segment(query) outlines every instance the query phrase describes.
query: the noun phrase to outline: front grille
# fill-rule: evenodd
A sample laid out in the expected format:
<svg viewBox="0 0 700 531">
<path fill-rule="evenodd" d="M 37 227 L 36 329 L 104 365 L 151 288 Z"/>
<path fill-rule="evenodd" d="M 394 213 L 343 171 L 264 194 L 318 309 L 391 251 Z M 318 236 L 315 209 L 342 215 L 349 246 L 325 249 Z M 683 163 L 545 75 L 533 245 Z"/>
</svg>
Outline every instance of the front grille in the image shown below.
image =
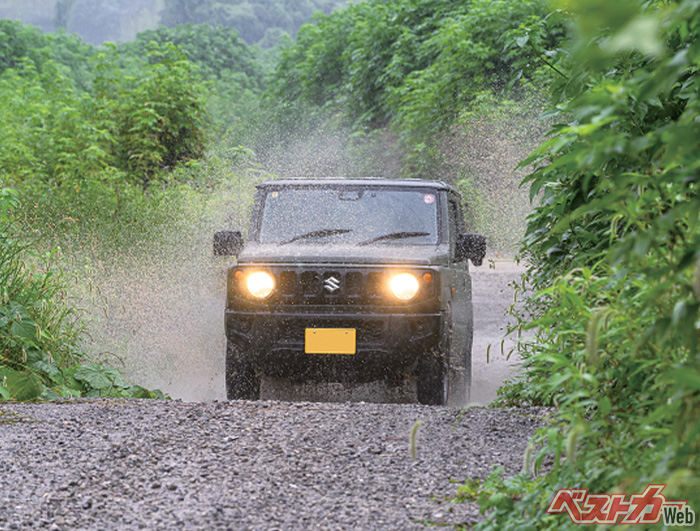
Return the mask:
<svg viewBox="0 0 700 531">
<path fill-rule="evenodd" d="M 380 287 L 384 277 L 384 273 L 349 272 L 333 269 L 327 270 L 277 271 L 272 272 L 279 278 L 281 302 L 288 304 L 304 304 L 308 305 L 329 304 L 356 304 L 366 302 L 377 301 L 383 297 Z"/>
<path fill-rule="evenodd" d="M 350 269 L 332 268 L 311 268 L 301 267 L 292 269 L 283 267 L 271 267 L 266 268 L 275 278 L 277 290 L 266 302 L 275 304 L 294 305 L 396 305 L 401 303 L 388 293 L 386 288 L 389 272 L 375 268 L 354 268 Z M 421 289 L 417 297 L 411 303 L 423 301 L 435 295 L 435 281 L 426 284 L 422 279 L 422 272 L 414 271 L 420 279 Z M 244 286 L 237 284 L 234 276 L 234 294 L 248 299 Z M 435 272 L 431 270 L 432 278 L 436 277 Z"/>
</svg>

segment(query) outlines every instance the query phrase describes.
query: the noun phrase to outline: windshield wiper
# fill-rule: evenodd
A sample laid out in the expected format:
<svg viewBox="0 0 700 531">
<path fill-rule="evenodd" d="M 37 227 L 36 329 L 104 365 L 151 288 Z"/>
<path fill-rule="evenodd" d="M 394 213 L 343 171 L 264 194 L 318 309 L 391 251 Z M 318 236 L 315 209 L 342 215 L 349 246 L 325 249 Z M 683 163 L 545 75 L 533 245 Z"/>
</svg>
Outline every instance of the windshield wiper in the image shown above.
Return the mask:
<svg viewBox="0 0 700 531">
<path fill-rule="evenodd" d="M 278 243 L 281 245 L 288 244 L 299 240 L 306 239 L 317 238 L 352 232 L 354 229 L 324 229 L 320 230 L 317 230 L 295 236 L 288 240 Z"/>
<path fill-rule="evenodd" d="M 428 236 L 431 234 L 427 232 L 394 232 L 369 239 L 358 243 L 357 245 L 365 245 L 384 240 L 391 240 L 400 239 L 423 236 Z"/>
</svg>

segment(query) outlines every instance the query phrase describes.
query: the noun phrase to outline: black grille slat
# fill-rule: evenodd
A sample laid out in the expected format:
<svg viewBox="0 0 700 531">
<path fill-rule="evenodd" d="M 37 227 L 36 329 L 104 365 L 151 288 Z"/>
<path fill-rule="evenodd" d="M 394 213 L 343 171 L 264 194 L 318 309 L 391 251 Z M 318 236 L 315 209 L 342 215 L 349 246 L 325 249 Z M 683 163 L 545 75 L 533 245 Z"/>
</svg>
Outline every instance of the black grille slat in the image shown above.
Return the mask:
<svg viewBox="0 0 700 531">
<path fill-rule="evenodd" d="M 356 272 L 350 272 L 346 274 L 345 279 L 346 295 L 350 297 L 362 295 L 363 277 L 362 273 Z"/>
<path fill-rule="evenodd" d="M 298 282 L 296 273 L 292 271 L 283 271 L 279 276 L 279 288 L 281 293 L 286 296 L 294 295 L 296 294 Z"/>
<path fill-rule="evenodd" d="M 369 297 L 381 297 L 383 289 L 383 283 L 385 275 L 382 273 L 374 272 L 370 272 L 367 276 L 365 287 L 365 294 Z"/>
<path fill-rule="evenodd" d="M 318 273 L 314 271 L 304 271 L 301 275 L 300 283 L 300 287 L 301 293 L 305 296 L 312 296 L 319 295 L 320 291 L 320 277 Z"/>
</svg>

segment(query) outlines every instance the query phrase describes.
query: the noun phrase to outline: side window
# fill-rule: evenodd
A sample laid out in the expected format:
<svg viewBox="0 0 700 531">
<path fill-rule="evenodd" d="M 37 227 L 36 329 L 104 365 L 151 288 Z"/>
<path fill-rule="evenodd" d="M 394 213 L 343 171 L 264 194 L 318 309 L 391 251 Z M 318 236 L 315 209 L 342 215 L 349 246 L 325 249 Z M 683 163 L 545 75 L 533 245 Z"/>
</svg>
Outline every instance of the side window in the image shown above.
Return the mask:
<svg viewBox="0 0 700 531">
<path fill-rule="evenodd" d="M 460 231 L 460 210 L 458 205 L 453 196 L 449 196 L 448 205 L 448 215 L 449 235 L 451 252 L 454 253 L 455 251 L 457 235 Z"/>
</svg>

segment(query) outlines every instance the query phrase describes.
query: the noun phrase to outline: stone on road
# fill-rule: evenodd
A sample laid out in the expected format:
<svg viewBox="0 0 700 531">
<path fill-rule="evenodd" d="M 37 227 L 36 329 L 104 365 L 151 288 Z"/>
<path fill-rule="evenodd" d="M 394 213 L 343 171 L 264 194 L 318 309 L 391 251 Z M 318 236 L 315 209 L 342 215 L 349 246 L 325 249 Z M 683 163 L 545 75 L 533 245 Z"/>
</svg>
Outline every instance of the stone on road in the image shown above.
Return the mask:
<svg viewBox="0 0 700 531">
<path fill-rule="evenodd" d="M 469 478 L 485 478 L 495 466 L 503 466 L 509 475 L 520 471 L 527 441 L 544 413 L 536 409 L 502 410 L 481 408 L 459 409 L 408 404 L 247 402 L 243 401 L 192 403 L 176 401 L 122 400 L 70 400 L 62 402 L 0 405 L 4 421 L 0 422 L 0 529 L 422 529 L 429 523 L 450 525 L 475 523 L 480 517 L 476 503 L 452 503 L 459 483 Z M 409 432 L 417 420 L 424 420 L 418 432 L 416 461 L 409 453 Z"/>
</svg>

